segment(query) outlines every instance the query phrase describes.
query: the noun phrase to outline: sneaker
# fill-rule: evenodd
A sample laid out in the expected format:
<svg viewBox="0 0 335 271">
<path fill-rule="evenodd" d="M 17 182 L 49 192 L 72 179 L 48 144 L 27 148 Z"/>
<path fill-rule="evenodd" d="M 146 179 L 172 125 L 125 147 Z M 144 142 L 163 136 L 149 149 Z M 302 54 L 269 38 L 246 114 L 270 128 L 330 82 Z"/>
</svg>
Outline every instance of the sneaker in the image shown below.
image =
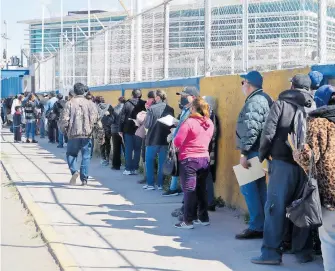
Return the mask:
<svg viewBox="0 0 335 271">
<path fill-rule="evenodd" d="M 138 175 L 138 171 L 137 170 L 133 170 L 132 172 L 131 170 L 131 175 Z"/>
<path fill-rule="evenodd" d="M 104 165 L 105 161 L 103 158 L 101 161 L 100 159 L 100 165 Z"/>
<path fill-rule="evenodd" d="M 19 142 L 15 140 L 14 143 L 18 143 Z"/>
<path fill-rule="evenodd" d="M 38 141 L 34 140 L 32 140 L 32 143 L 38 143 Z"/>
<path fill-rule="evenodd" d="M 163 190 L 163 187 L 162 186 L 158 186 L 157 189 L 159 190 Z"/>
<path fill-rule="evenodd" d="M 106 159 L 102 164 L 102 166 L 109 166 L 109 163 Z"/>
<path fill-rule="evenodd" d="M 143 188 L 145 190 L 155 190 L 155 187 L 153 186 L 148 185 L 144 185 Z"/>
<path fill-rule="evenodd" d="M 282 261 L 281 259 L 274 260 L 266 259 L 261 256 L 260 257 L 256 257 L 251 259 L 251 262 L 255 264 L 268 265 L 279 265 L 283 262 Z"/>
<path fill-rule="evenodd" d="M 28 140 L 27 138 L 26 143 L 31 143 L 29 139 Z"/>
<path fill-rule="evenodd" d="M 235 238 L 240 240 L 243 239 L 262 239 L 263 237 L 263 232 L 256 231 L 249 229 L 244 230 L 242 233 L 236 235 Z"/>
<path fill-rule="evenodd" d="M 195 220 L 192 222 L 197 225 L 201 225 L 206 226 L 210 225 L 210 222 L 208 221 L 202 221 L 199 219 Z"/>
<path fill-rule="evenodd" d="M 163 193 L 162 195 L 163 197 L 178 196 L 179 194 L 177 190 L 170 190 L 169 188 L 169 190 Z"/>
<path fill-rule="evenodd" d="M 186 224 L 185 222 L 181 222 L 174 225 L 175 228 L 184 229 L 193 229 L 194 227 L 193 223 L 191 224 Z"/>
<path fill-rule="evenodd" d="M 87 185 L 87 180 L 82 180 L 82 184 L 80 185 L 85 186 Z"/>
<path fill-rule="evenodd" d="M 123 175 L 131 175 L 133 173 L 131 171 L 125 170 L 123 173 Z"/>
<path fill-rule="evenodd" d="M 79 172 L 78 171 L 76 172 L 72 175 L 70 182 L 70 185 L 75 185 L 76 183 L 76 181 L 79 176 Z"/>
</svg>

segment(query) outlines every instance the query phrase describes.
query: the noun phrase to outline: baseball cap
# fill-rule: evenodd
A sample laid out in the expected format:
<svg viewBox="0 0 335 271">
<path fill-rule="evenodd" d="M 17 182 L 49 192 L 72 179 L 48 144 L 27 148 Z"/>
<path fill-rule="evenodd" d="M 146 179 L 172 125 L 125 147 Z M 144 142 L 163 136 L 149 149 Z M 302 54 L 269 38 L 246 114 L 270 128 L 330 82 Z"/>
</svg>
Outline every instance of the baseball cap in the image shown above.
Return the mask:
<svg viewBox="0 0 335 271">
<path fill-rule="evenodd" d="M 194 96 L 196 97 L 200 96 L 200 92 L 197 87 L 191 86 L 186 86 L 182 92 L 178 92 L 175 94 L 180 95 Z"/>
<path fill-rule="evenodd" d="M 325 106 L 323 105 L 328 105 L 330 99 L 333 93 L 334 95 L 335 91 L 335 88 L 330 85 L 324 85 L 321 87 L 315 92 L 314 99 L 317 106 L 318 107 Z"/>
<path fill-rule="evenodd" d="M 302 74 L 298 74 L 294 76 L 290 81 L 293 85 L 295 88 L 309 90 L 311 86 L 311 80 L 309 76 L 309 75 Z"/>
<path fill-rule="evenodd" d="M 258 88 L 262 88 L 263 82 L 263 78 L 261 74 L 257 71 L 250 71 L 249 73 L 242 75 L 241 74 L 241 78 L 243 78 L 248 81 L 251 85 Z"/>
<path fill-rule="evenodd" d="M 311 80 L 311 87 L 312 89 L 316 89 L 321 86 L 320 85 L 323 79 L 323 74 L 317 71 L 312 71 L 308 74 Z"/>
</svg>

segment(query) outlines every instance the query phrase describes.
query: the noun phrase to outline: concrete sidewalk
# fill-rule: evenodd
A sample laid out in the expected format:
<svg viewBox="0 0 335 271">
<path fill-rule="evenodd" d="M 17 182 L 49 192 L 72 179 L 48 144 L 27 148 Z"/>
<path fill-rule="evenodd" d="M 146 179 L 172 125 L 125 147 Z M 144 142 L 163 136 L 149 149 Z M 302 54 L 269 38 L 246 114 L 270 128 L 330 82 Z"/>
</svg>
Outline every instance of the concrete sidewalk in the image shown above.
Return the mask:
<svg viewBox="0 0 335 271">
<path fill-rule="evenodd" d="M 108 168 L 101 167 L 98 160 L 94 159 L 91 164 L 90 175 L 94 177 L 86 187 L 68 185 L 70 174 L 65 160 L 65 149 L 57 149 L 55 144 L 48 144 L 46 140 L 37 139 L 40 144 L 13 144 L 13 135 L 2 129 L 2 161 L 7 171 L 17 186 L 23 198 L 30 198 L 38 211 L 36 216 L 42 230 L 51 236 L 49 240 L 51 248 L 65 270 L 85 270 L 164 271 L 222 271 L 226 270 L 249 271 L 293 270 L 316 271 L 323 270 L 321 258 L 312 263 L 304 265 L 298 264 L 292 255 L 284 255 L 284 265 L 275 267 L 252 265 L 249 258 L 260 255 L 261 240 L 240 241 L 234 240 L 234 234 L 247 227 L 242 220 L 237 218 L 233 211 L 223 208 L 211 214 L 211 225 L 207 227 L 198 226 L 193 230 L 174 229 L 173 225 L 176 221 L 170 214 L 172 210 L 180 206 L 183 197 L 162 198 L 161 191 L 144 191 L 136 182 L 140 177 L 123 175 Z"/>
</svg>

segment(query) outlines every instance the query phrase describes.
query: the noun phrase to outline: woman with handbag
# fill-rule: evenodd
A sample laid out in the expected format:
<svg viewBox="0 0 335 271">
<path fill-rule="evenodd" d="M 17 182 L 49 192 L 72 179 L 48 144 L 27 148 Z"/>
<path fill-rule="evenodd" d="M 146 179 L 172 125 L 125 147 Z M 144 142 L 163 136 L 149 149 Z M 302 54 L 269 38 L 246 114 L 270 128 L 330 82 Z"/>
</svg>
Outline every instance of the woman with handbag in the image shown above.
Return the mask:
<svg viewBox="0 0 335 271">
<path fill-rule="evenodd" d="M 170 132 L 170 127 L 157 120 L 168 115 L 174 116 L 174 109 L 166 103 L 167 96 L 165 92 L 161 90 L 156 90 L 155 93 L 153 103 L 147 110 L 144 126 L 147 131 L 145 138 L 145 143 L 146 147 L 145 156 L 146 176 L 147 184 L 143 186 L 143 189 L 148 190 L 155 190 L 154 182 L 155 160 L 158 155 L 158 162 L 157 185 L 158 190 L 163 190 L 163 181 L 164 177 L 163 172 L 163 165 L 165 161 L 167 155 L 168 147 L 167 137 Z"/>
<path fill-rule="evenodd" d="M 306 138 L 306 143 L 301 150 L 294 150 L 294 159 L 307 173 L 310 168 L 315 168 L 314 176 L 318 183 L 318 187 L 320 195 L 322 208 L 322 221 L 323 225 L 319 228 L 319 234 L 321 242 L 321 248 L 325 271 L 335 271 L 335 165 L 335 89 L 329 85 L 325 85 L 317 90 L 314 98 L 318 108 L 309 114 L 307 135 Z M 309 163 L 313 163 L 312 167 Z"/>
<path fill-rule="evenodd" d="M 182 222 L 175 224 L 175 228 L 188 229 L 193 229 L 195 224 L 209 225 L 208 207 L 206 185 L 206 179 L 209 173 L 210 161 L 209 151 L 208 148 L 214 132 L 214 127 L 213 123 L 210 119 L 209 105 L 202 98 L 198 97 L 193 101 L 189 118 L 182 124 L 174 140 L 174 145 L 179 151 L 178 157 L 179 159 L 179 173 L 181 184 L 184 194 L 184 213 Z"/>
</svg>

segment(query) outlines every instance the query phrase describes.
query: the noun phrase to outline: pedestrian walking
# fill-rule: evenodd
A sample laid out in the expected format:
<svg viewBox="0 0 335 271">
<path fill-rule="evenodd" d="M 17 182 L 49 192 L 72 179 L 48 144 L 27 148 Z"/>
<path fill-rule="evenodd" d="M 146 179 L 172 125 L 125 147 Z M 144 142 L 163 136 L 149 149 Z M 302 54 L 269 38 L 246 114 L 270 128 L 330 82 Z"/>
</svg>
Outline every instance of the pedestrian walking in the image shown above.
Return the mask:
<svg viewBox="0 0 335 271">
<path fill-rule="evenodd" d="M 261 250 L 261 256 L 252 259 L 251 261 L 256 264 L 280 265 L 282 261 L 282 252 L 280 249 L 282 242 L 285 238 L 285 234 L 289 226 L 290 222 L 286 217 L 286 207 L 301 196 L 304 185 L 307 180 L 307 177 L 303 169 L 294 161 L 293 157 L 292 150 L 287 142 L 288 135 L 294 131 L 301 130 L 295 128 L 295 117 L 301 109 L 305 112 L 309 112 L 315 109 L 312 91 L 310 90 L 311 82 L 309 75 L 298 74 L 291 79 L 291 89 L 285 91 L 280 94 L 278 99 L 271 108 L 269 115 L 265 124 L 260 141 L 259 158 L 262 163 L 264 159 L 269 159 L 269 178 L 267 200 L 264 210 L 265 214 L 263 244 Z M 300 263 L 308 262 L 314 260 L 311 254 L 313 246 L 311 232 L 310 228 L 300 228 L 293 226 L 291 242 L 292 244 L 291 252 L 294 253 Z"/>
<path fill-rule="evenodd" d="M 77 157 L 80 151 L 82 158 L 80 169 L 80 178 L 82 185 L 86 185 L 88 180 L 88 172 L 91 156 L 92 141 L 91 139 L 93 130 L 93 126 L 98 122 L 98 111 L 96 106 L 90 101 L 86 99 L 84 95 L 85 91 L 85 86 L 79 82 L 74 85 L 74 92 L 76 96 L 66 103 L 63 114 L 61 116 L 60 123 L 60 128 L 63 134 L 67 134 L 68 138 L 67 150 L 66 154 L 68 165 L 72 175 L 70 184 L 75 184 L 79 174 L 77 167 Z"/>
<path fill-rule="evenodd" d="M 261 134 L 273 100 L 263 90 L 263 76 L 257 71 L 252 71 L 247 74 L 240 76 L 243 78 L 242 85 L 242 92 L 247 97 L 244 105 L 238 116 L 236 132 L 237 149 L 240 150 L 241 155 L 240 159 L 240 163 L 245 169 L 249 168 L 249 164 L 248 160 L 258 156 L 259 147 Z M 264 215 L 264 210 L 267 194 L 266 181 L 265 176 L 240 187 L 242 193 L 246 202 L 250 216 L 249 227 L 245 230 L 235 236 L 238 239 L 248 239 L 261 238 L 263 237 Z"/>
</svg>

